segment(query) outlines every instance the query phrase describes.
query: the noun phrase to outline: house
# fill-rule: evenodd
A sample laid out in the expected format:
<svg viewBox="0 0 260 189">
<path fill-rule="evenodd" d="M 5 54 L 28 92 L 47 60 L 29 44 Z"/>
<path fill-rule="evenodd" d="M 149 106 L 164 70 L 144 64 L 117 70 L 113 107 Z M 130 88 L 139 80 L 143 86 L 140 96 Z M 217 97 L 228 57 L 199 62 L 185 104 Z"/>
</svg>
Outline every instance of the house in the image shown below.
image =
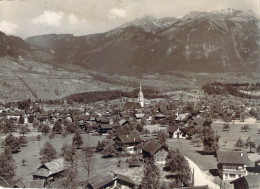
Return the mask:
<svg viewBox="0 0 260 189">
<path fill-rule="evenodd" d="M 249 172 L 260 173 L 260 154 L 256 153 L 252 153 L 254 154 L 249 154 L 248 156 L 249 160 L 253 163 L 249 165 L 251 166 L 247 168 Z"/>
<path fill-rule="evenodd" d="M 249 163 L 249 160 L 246 153 L 237 151 L 218 151 L 217 154 L 218 167 L 218 171 L 223 180 L 233 180 L 243 176 L 245 176 L 248 174 L 246 168 Z"/>
<path fill-rule="evenodd" d="M 69 162 L 67 162 L 62 158 L 58 159 L 56 159 L 50 162 L 44 163 L 38 167 L 35 171 L 32 172 L 33 179 L 36 180 L 40 179 L 41 180 L 45 180 L 52 181 L 61 176 L 61 173 L 68 169 L 70 166 Z"/>
<path fill-rule="evenodd" d="M 167 117 L 163 114 L 156 114 L 155 116 L 155 120 L 161 120 Z"/>
<path fill-rule="evenodd" d="M 141 120 L 145 115 L 146 114 L 138 113 L 134 115 L 136 116 L 135 117 L 137 120 L 138 121 L 140 122 Z"/>
<path fill-rule="evenodd" d="M 178 122 L 185 122 L 189 119 L 191 118 L 191 114 L 189 113 L 181 113 L 183 114 L 178 114 L 178 115 L 175 120 Z"/>
<path fill-rule="evenodd" d="M 118 136 L 114 138 L 115 143 L 122 147 L 126 148 L 127 153 L 131 154 L 135 154 L 136 152 L 134 148 L 139 144 L 142 143 L 142 140 L 139 135 L 135 134 L 131 134 L 133 135 L 118 135 Z"/>
<path fill-rule="evenodd" d="M 121 174 L 116 173 L 111 171 L 106 171 L 91 178 L 87 181 L 87 185 L 86 188 L 91 189 L 101 189 L 105 188 L 124 189 L 133 189 L 137 188 L 137 184 L 132 180 L 128 177 Z"/>
<path fill-rule="evenodd" d="M 249 176 L 244 176 L 234 180 L 231 182 L 229 183 L 233 184 L 234 188 L 235 189 L 259 189 L 260 187 L 260 175 L 247 175 Z"/>
<path fill-rule="evenodd" d="M 177 125 L 172 125 L 174 126 L 169 126 L 168 128 L 169 138 L 186 138 L 185 135 L 186 134 L 182 132 Z"/>
<path fill-rule="evenodd" d="M 125 119 L 123 119 L 119 121 L 119 124 L 122 126 L 129 125 L 131 123 Z"/>
<path fill-rule="evenodd" d="M 2 178 L 0 178 L 0 188 L 25 188 L 25 187 L 24 183 L 20 180 L 5 180 Z"/>
<path fill-rule="evenodd" d="M 166 147 L 159 143 L 155 141 L 149 141 L 144 145 L 142 149 L 143 159 L 150 158 L 152 158 L 155 162 L 155 164 L 165 164 L 165 159 L 167 155 L 167 151 L 168 151 Z"/>
<path fill-rule="evenodd" d="M 112 124 L 99 124 L 98 128 L 98 132 L 101 134 L 105 134 L 106 133 L 110 130 L 112 130 L 113 126 Z"/>
</svg>

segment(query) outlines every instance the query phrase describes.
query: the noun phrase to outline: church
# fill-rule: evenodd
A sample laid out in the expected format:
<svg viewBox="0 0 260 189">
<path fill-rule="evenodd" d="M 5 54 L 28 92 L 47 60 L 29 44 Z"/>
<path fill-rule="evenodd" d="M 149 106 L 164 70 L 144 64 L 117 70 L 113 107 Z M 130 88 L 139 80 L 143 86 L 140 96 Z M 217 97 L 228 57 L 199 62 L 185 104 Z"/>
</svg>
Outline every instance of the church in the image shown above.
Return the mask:
<svg viewBox="0 0 260 189">
<path fill-rule="evenodd" d="M 131 102 L 126 102 L 124 106 L 126 109 L 134 108 L 135 109 L 142 109 L 144 107 L 145 103 L 145 101 L 144 96 L 142 90 L 142 86 L 140 82 L 140 92 L 139 90 L 137 101 Z"/>
</svg>

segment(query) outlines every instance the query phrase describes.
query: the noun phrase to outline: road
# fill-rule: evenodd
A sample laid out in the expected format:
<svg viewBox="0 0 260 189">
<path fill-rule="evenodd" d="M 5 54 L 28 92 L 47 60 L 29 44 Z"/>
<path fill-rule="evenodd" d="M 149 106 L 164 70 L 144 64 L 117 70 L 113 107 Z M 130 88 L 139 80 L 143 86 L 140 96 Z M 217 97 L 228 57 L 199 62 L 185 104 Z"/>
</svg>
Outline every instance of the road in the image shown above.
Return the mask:
<svg viewBox="0 0 260 189">
<path fill-rule="evenodd" d="M 211 180 L 210 176 L 209 176 L 198 167 L 193 161 L 186 157 L 185 157 L 187 160 L 190 166 L 191 170 L 194 170 L 194 182 L 195 186 L 203 186 L 208 185 L 210 189 L 219 189 L 220 187 L 212 181 L 213 177 Z"/>
</svg>

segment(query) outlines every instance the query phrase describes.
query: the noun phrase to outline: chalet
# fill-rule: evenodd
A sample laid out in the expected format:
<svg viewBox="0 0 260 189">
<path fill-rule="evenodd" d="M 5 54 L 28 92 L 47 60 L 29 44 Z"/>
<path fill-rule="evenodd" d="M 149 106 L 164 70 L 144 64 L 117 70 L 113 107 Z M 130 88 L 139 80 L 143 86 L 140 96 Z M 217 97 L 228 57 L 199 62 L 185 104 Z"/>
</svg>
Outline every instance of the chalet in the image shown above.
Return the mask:
<svg viewBox="0 0 260 189">
<path fill-rule="evenodd" d="M 134 115 L 136 116 L 135 117 L 137 120 L 138 121 L 140 122 L 141 120 L 145 115 L 146 114 L 138 113 Z"/>
<path fill-rule="evenodd" d="M 139 135 L 135 134 L 131 134 L 133 135 L 118 135 L 118 136 L 114 138 L 115 143 L 119 144 L 118 145 L 123 147 L 126 148 L 127 153 L 131 154 L 135 154 L 136 152 L 134 148 L 139 144 L 142 143 L 142 140 Z"/>
<path fill-rule="evenodd" d="M 93 177 L 88 180 L 86 188 L 91 189 L 98 189 L 109 188 L 128 189 L 133 189 L 137 188 L 137 184 L 132 180 L 128 177 L 121 174 L 115 173 L 111 171 L 105 171 L 100 174 Z"/>
<path fill-rule="evenodd" d="M 161 120 L 167 117 L 163 114 L 156 114 L 155 116 L 155 120 Z"/>
<path fill-rule="evenodd" d="M 20 180 L 5 180 L 1 178 L 0 179 L 0 188 L 25 188 L 25 187 L 24 183 Z"/>
<path fill-rule="evenodd" d="M 119 121 L 119 124 L 122 126 L 129 125 L 130 123 L 128 120 L 124 119 L 123 119 Z"/>
<path fill-rule="evenodd" d="M 169 126 L 168 128 L 169 138 L 186 138 L 185 135 L 186 134 L 182 132 L 177 125 L 173 125 L 175 126 Z"/>
<path fill-rule="evenodd" d="M 178 114 L 178 115 L 175 120 L 178 122 L 187 122 L 190 118 L 191 120 L 191 114 L 189 113 L 181 113 L 183 114 Z"/>
<path fill-rule="evenodd" d="M 98 128 L 98 132 L 101 134 L 105 134 L 106 133 L 110 130 L 112 130 L 113 126 L 112 124 L 99 124 Z"/>
<path fill-rule="evenodd" d="M 168 151 L 166 147 L 159 143 L 155 141 L 149 141 L 144 145 L 142 149 L 143 159 L 150 158 L 152 158 L 155 162 L 157 164 L 165 164 L 165 159 L 167 155 L 167 151 Z"/>
<path fill-rule="evenodd" d="M 233 180 L 243 176 L 245 176 L 248 174 L 246 168 L 246 167 L 249 163 L 249 160 L 246 153 L 242 152 L 234 151 L 218 151 L 217 154 L 218 167 L 218 171 L 223 180 Z"/>
<path fill-rule="evenodd" d="M 50 162 L 44 163 L 38 167 L 35 171 L 32 172 L 33 179 L 36 180 L 40 179 L 38 180 L 54 181 L 55 179 L 60 177 L 61 173 L 68 169 L 70 166 L 71 165 L 62 158 L 59 159 L 56 159 Z"/>
<path fill-rule="evenodd" d="M 229 183 L 233 184 L 234 188 L 235 189 L 259 189 L 260 187 L 260 175 L 247 175 L 249 176 L 244 176 L 234 180 L 231 182 Z"/>
</svg>

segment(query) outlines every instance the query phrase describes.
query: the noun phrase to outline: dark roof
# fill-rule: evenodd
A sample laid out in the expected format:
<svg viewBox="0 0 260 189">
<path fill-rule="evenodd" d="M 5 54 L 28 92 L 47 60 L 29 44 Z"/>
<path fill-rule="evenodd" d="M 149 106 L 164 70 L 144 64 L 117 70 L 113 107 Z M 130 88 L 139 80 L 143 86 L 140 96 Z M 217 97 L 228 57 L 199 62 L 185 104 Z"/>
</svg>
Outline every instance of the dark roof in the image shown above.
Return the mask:
<svg viewBox="0 0 260 189">
<path fill-rule="evenodd" d="M 247 153 L 242 152 L 242 154 L 241 156 L 241 152 L 237 151 L 217 151 L 217 157 L 218 163 L 235 164 L 249 164 L 249 160 L 247 154 Z"/>
<path fill-rule="evenodd" d="M 103 129 L 112 129 L 113 127 L 113 125 L 111 124 L 100 124 L 100 128 Z"/>
<path fill-rule="evenodd" d="M 230 182 L 232 184 L 234 184 L 235 183 L 243 180 L 247 182 L 249 189 L 259 189 L 260 183 L 260 175 L 249 175 L 247 176 L 241 177 L 237 179 Z"/>
<path fill-rule="evenodd" d="M 172 126 L 169 126 L 168 129 L 169 134 L 170 133 L 174 133 L 178 128 L 178 126 L 176 125 Z"/>
<path fill-rule="evenodd" d="M 131 134 L 133 135 L 118 135 L 117 137 L 123 144 L 134 143 L 141 143 L 142 141 L 142 140 L 139 135 L 135 134 Z"/>
<path fill-rule="evenodd" d="M 154 155 L 157 151 L 163 147 L 163 145 L 155 141 L 150 141 L 148 142 L 143 146 L 142 150 L 147 152 L 151 154 L 152 155 Z"/>
<path fill-rule="evenodd" d="M 129 178 L 123 175 L 116 173 L 114 173 L 110 171 L 105 171 L 100 174 L 93 177 L 88 180 L 89 185 L 95 189 L 101 188 L 102 187 L 112 182 L 117 179 L 122 180 L 131 184 L 136 185 L 134 181 L 133 181 Z"/>
</svg>

